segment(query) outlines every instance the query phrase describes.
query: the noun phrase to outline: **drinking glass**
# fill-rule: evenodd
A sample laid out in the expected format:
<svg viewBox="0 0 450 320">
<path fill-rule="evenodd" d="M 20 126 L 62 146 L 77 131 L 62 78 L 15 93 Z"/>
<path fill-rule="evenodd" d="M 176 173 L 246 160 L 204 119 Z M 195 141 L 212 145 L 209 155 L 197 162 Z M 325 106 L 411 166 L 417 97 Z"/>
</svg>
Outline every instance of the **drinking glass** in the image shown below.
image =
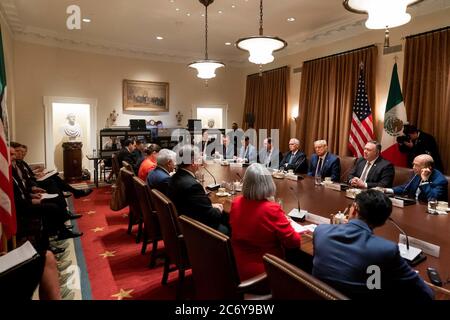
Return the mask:
<svg viewBox="0 0 450 320">
<path fill-rule="evenodd" d="M 322 180 L 320 175 L 316 174 L 318 175 L 315 175 L 315 185 L 321 185 Z"/>
<path fill-rule="evenodd" d="M 434 214 L 436 213 L 437 203 L 437 199 L 433 198 L 430 198 L 428 202 L 428 211 L 429 213 Z"/>
</svg>

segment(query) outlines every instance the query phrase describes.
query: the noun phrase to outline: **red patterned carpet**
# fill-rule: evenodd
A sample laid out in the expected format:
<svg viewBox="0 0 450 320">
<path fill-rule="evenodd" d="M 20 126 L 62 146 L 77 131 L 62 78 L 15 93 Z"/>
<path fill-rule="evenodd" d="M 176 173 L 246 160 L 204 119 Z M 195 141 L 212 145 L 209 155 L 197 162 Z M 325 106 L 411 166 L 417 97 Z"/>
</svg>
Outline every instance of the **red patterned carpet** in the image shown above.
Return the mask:
<svg viewBox="0 0 450 320">
<path fill-rule="evenodd" d="M 175 299 L 176 294 L 177 272 L 170 273 L 168 285 L 161 286 L 161 281 L 163 266 L 163 260 L 158 258 L 157 265 L 153 270 L 148 267 L 151 246 L 149 244 L 145 256 L 140 253 L 142 243 L 136 244 L 135 239 L 137 226 L 134 227 L 132 235 L 126 234 L 128 219 L 128 208 L 118 212 L 110 211 L 109 204 L 112 189 L 108 186 L 97 189 L 88 197 L 74 200 L 75 211 L 84 215 L 77 222 L 80 230 L 84 232 L 81 241 L 92 292 L 92 298 L 96 300 L 105 300 L 128 299 L 140 300 L 147 299 L 162 300 Z M 193 286 L 190 271 L 186 278 L 184 294 L 186 298 L 192 297 Z M 163 247 L 162 240 L 158 247 Z"/>
</svg>

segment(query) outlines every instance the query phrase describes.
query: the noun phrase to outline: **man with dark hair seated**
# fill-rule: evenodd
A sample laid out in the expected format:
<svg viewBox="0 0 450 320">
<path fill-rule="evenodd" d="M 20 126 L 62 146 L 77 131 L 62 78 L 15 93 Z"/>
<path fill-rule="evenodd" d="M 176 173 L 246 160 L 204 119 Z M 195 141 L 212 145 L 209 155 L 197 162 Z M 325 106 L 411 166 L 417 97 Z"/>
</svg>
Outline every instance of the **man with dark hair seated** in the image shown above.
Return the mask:
<svg viewBox="0 0 450 320">
<path fill-rule="evenodd" d="M 314 246 L 313 275 L 353 299 L 364 299 L 377 298 L 381 299 L 428 300 L 434 298 L 434 293 L 400 255 L 398 244 L 372 234 L 374 229 L 383 225 L 390 216 L 392 211 L 392 204 L 389 198 L 381 192 L 376 190 L 366 190 L 357 195 L 351 208 L 348 223 L 335 225 L 321 224 L 315 229 L 313 239 Z M 372 282 L 375 275 L 373 270 L 378 270 L 378 277 Z"/>
<path fill-rule="evenodd" d="M 381 144 L 376 141 L 370 141 L 365 144 L 363 157 L 359 158 L 350 172 L 348 177 L 349 179 L 349 184 L 353 187 L 365 189 L 376 187 L 386 188 L 387 187 L 391 187 L 393 183 L 395 172 L 393 164 L 381 157 Z"/>
<path fill-rule="evenodd" d="M 228 216 L 223 213 L 223 205 L 218 203 L 212 203 L 201 184 L 196 179 L 195 174 L 200 168 L 202 161 L 201 154 L 197 147 L 190 145 L 185 145 L 178 151 L 177 157 L 178 171 L 170 178 L 168 193 L 169 197 L 173 202 L 177 209 L 178 214 L 188 216 L 225 234 L 230 235 L 229 227 L 227 226 Z"/>
<path fill-rule="evenodd" d="M 135 158 L 132 153 L 135 149 L 137 143 L 133 140 L 128 139 L 123 142 L 122 146 L 123 146 L 121 150 L 118 152 L 117 157 L 119 164 L 120 167 L 124 166 L 123 165 L 123 161 L 127 162 L 133 169 L 137 174 L 136 167 L 136 162 Z"/>
</svg>

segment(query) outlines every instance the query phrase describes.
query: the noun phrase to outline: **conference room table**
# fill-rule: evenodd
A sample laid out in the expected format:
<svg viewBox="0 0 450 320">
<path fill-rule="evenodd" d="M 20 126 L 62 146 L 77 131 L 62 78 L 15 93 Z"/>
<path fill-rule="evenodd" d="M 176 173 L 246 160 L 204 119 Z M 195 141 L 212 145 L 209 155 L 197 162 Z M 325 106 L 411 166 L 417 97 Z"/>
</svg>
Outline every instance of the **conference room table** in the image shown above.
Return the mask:
<svg viewBox="0 0 450 320">
<path fill-rule="evenodd" d="M 448 215 L 431 215 L 427 213 L 427 205 L 417 203 L 403 208 L 393 207 L 391 217 L 404 231 L 409 236 L 435 245 L 440 246 L 440 253 L 438 258 L 427 254 L 427 259 L 413 267 L 421 275 L 424 280 L 429 281 L 426 271 L 427 267 L 435 267 L 440 274 L 445 289 L 450 289 L 450 284 L 446 283 L 450 275 L 450 219 Z M 276 198 L 282 199 L 283 209 L 286 213 L 297 207 L 297 196 L 300 202 L 301 209 L 313 214 L 327 218 L 343 210 L 354 201 L 343 191 L 337 191 L 327 188 L 322 185 L 315 185 L 314 178 L 301 174 L 302 179 L 295 180 L 273 178 L 277 188 Z M 210 163 L 205 165 L 212 175 L 205 174 L 204 186 L 214 182 L 214 178 L 220 184 L 240 180 L 239 176 L 244 177 L 246 167 L 223 166 L 217 163 Z M 392 224 L 387 221 L 384 225 L 374 230 L 375 234 L 398 244 L 400 231 Z M 241 192 L 225 197 L 218 197 L 214 191 L 210 195 L 212 202 L 224 204 L 224 211 L 229 212 L 233 198 L 239 196 Z M 312 235 L 302 235 L 302 241 L 301 250 L 313 256 Z M 304 224 L 311 224 L 307 220 Z"/>
</svg>

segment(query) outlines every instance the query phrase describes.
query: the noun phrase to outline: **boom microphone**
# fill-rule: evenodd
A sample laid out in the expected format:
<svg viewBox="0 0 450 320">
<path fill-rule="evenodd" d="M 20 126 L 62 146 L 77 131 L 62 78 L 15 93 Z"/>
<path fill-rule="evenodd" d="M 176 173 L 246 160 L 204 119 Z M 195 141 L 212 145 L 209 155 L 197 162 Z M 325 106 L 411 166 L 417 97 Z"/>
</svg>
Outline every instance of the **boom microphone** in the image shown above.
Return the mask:
<svg viewBox="0 0 450 320">
<path fill-rule="evenodd" d="M 213 184 L 210 184 L 206 186 L 206 189 L 212 191 L 216 190 L 220 188 L 220 184 L 217 184 L 216 178 L 214 176 L 204 165 L 203 168 L 212 178 L 213 178 L 214 182 Z"/>
<path fill-rule="evenodd" d="M 305 220 L 305 216 L 304 212 L 302 215 L 300 207 L 300 201 L 298 196 L 293 187 L 292 186 L 289 188 L 294 195 L 297 201 L 298 208 L 297 206 L 298 212 L 298 218 L 303 222 Z"/>
</svg>

